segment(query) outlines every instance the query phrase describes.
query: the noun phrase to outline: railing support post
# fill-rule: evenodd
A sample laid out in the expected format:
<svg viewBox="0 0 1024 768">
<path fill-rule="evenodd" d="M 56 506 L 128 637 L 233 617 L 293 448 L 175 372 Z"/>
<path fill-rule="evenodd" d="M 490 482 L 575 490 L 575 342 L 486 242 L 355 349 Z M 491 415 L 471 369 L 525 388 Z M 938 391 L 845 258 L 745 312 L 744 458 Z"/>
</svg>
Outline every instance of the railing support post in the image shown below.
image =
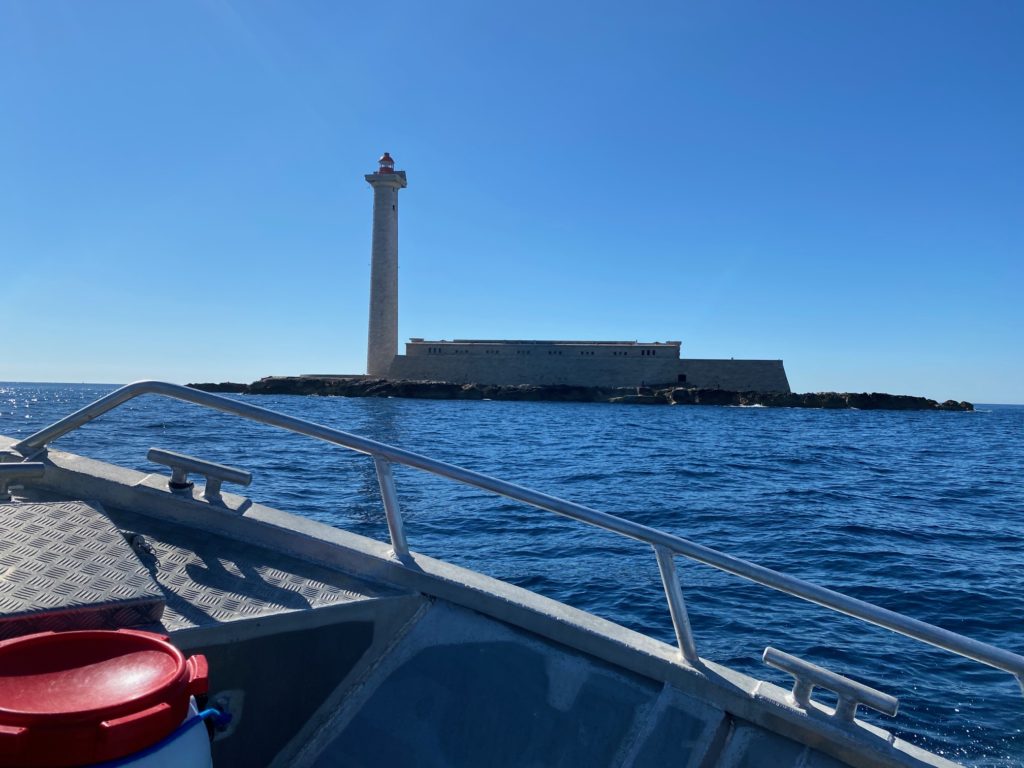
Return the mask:
<svg viewBox="0 0 1024 768">
<path fill-rule="evenodd" d="M 684 659 L 692 665 L 699 665 L 700 661 L 696 648 L 690 625 L 686 608 L 675 566 L 674 553 L 666 547 L 654 545 L 653 548 L 655 552 L 679 648 Z"/>
<path fill-rule="evenodd" d="M 376 470 L 392 545 L 396 556 L 401 560 L 408 559 L 409 552 L 390 462 L 378 456 L 373 457 Z"/>
</svg>

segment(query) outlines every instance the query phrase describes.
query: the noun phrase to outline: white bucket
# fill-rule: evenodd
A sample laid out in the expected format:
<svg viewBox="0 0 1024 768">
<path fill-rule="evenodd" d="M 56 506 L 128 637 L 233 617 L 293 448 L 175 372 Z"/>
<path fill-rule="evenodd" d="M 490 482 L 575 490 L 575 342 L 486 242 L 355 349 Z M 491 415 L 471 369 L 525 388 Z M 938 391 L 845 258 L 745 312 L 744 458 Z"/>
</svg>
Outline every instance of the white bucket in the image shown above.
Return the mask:
<svg viewBox="0 0 1024 768">
<path fill-rule="evenodd" d="M 96 764 L 91 768 L 212 768 L 212 760 L 208 732 L 203 719 L 199 716 L 195 698 L 191 697 L 187 718 L 177 729 L 161 741 L 142 751 L 113 761 Z"/>
</svg>

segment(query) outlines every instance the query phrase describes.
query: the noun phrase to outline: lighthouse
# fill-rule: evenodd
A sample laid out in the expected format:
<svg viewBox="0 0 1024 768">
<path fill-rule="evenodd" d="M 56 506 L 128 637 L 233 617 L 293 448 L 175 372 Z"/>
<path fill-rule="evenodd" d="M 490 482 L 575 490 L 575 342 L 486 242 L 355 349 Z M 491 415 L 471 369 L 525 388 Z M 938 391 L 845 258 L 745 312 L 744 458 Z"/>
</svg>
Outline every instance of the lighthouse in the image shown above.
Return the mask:
<svg viewBox="0 0 1024 768">
<path fill-rule="evenodd" d="M 369 315 L 367 362 L 367 375 L 385 377 L 398 349 L 398 216 L 397 211 L 398 191 L 407 186 L 405 171 L 394 171 L 394 161 L 386 151 L 379 160 L 379 169 L 374 173 L 364 175 L 374 192 L 372 242 L 371 285 Z"/>
</svg>

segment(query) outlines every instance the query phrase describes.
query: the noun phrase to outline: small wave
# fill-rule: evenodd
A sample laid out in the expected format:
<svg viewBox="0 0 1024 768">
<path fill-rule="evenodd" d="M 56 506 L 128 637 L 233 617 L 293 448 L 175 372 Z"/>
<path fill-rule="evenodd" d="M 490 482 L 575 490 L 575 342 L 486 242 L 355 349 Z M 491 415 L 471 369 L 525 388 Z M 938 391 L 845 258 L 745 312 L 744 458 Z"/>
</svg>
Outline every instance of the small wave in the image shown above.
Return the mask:
<svg viewBox="0 0 1024 768">
<path fill-rule="evenodd" d="M 570 483 L 584 482 L 604 480 L 607 476 L 602 473 L 582 473 L 567 475 L 563 478 L 565 482 Z"/>
<path fill-rule="evenodd" d="M 698 478 L 710 478 L 719 476 L 723 473 L 718 470 L 704 470 L 684 468 L 671 469 L 672 473 L 679 477 Z"/>
</svg>

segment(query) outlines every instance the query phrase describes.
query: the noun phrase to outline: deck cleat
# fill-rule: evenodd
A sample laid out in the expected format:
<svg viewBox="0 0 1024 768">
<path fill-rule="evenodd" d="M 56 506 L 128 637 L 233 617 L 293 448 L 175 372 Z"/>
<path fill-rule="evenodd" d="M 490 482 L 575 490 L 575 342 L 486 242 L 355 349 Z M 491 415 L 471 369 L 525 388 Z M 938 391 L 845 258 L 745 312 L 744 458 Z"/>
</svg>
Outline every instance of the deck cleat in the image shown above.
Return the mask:
<svg viewBox="0 0 1024 768">
<path fill-rule="evenodd" d="M 191 495 L 194 484 L 188 480 L 188 474 L 193 473 L 202 474 L 207 478 L 203 496 L 209 503 L 223 504 L 221 489 L 222 483 L 227 482 L 245 486 L 250 485 L 253 476 L 250 472 L 163 449 L 151 448 L 146 455 L 148 460 L 172 468 L 172 474 L 168 482 L 168 488 L 175 493 Z"/>
<path fill-rule="evenodd" d="M 897 715 L 899 703 L 897 698 L 794 656 L 767 646 L 762 657 L 763 663 L 790 674 L 794 679 L 794 686 L 790 695 L 790 702 L 801 709 L 808 710 L 812 704 L 811 695 L 815 687 L 819 687 L 835 693 L 838 698 L 837 705 L 831 716 L 843 722 L 854 723 L 857 707 L 861 704 L 890 717 Z"/>
<path fill-rule="evenodd" d="M 12 484 L 17 484 L 24 480 L 41 478 L 45 471 L 45 464 L 38 462 L 24 462 L 20 463 L 0 463 L 0 502 L 11 501 L 11 496 L 9 489 Z"/>
</svg>

